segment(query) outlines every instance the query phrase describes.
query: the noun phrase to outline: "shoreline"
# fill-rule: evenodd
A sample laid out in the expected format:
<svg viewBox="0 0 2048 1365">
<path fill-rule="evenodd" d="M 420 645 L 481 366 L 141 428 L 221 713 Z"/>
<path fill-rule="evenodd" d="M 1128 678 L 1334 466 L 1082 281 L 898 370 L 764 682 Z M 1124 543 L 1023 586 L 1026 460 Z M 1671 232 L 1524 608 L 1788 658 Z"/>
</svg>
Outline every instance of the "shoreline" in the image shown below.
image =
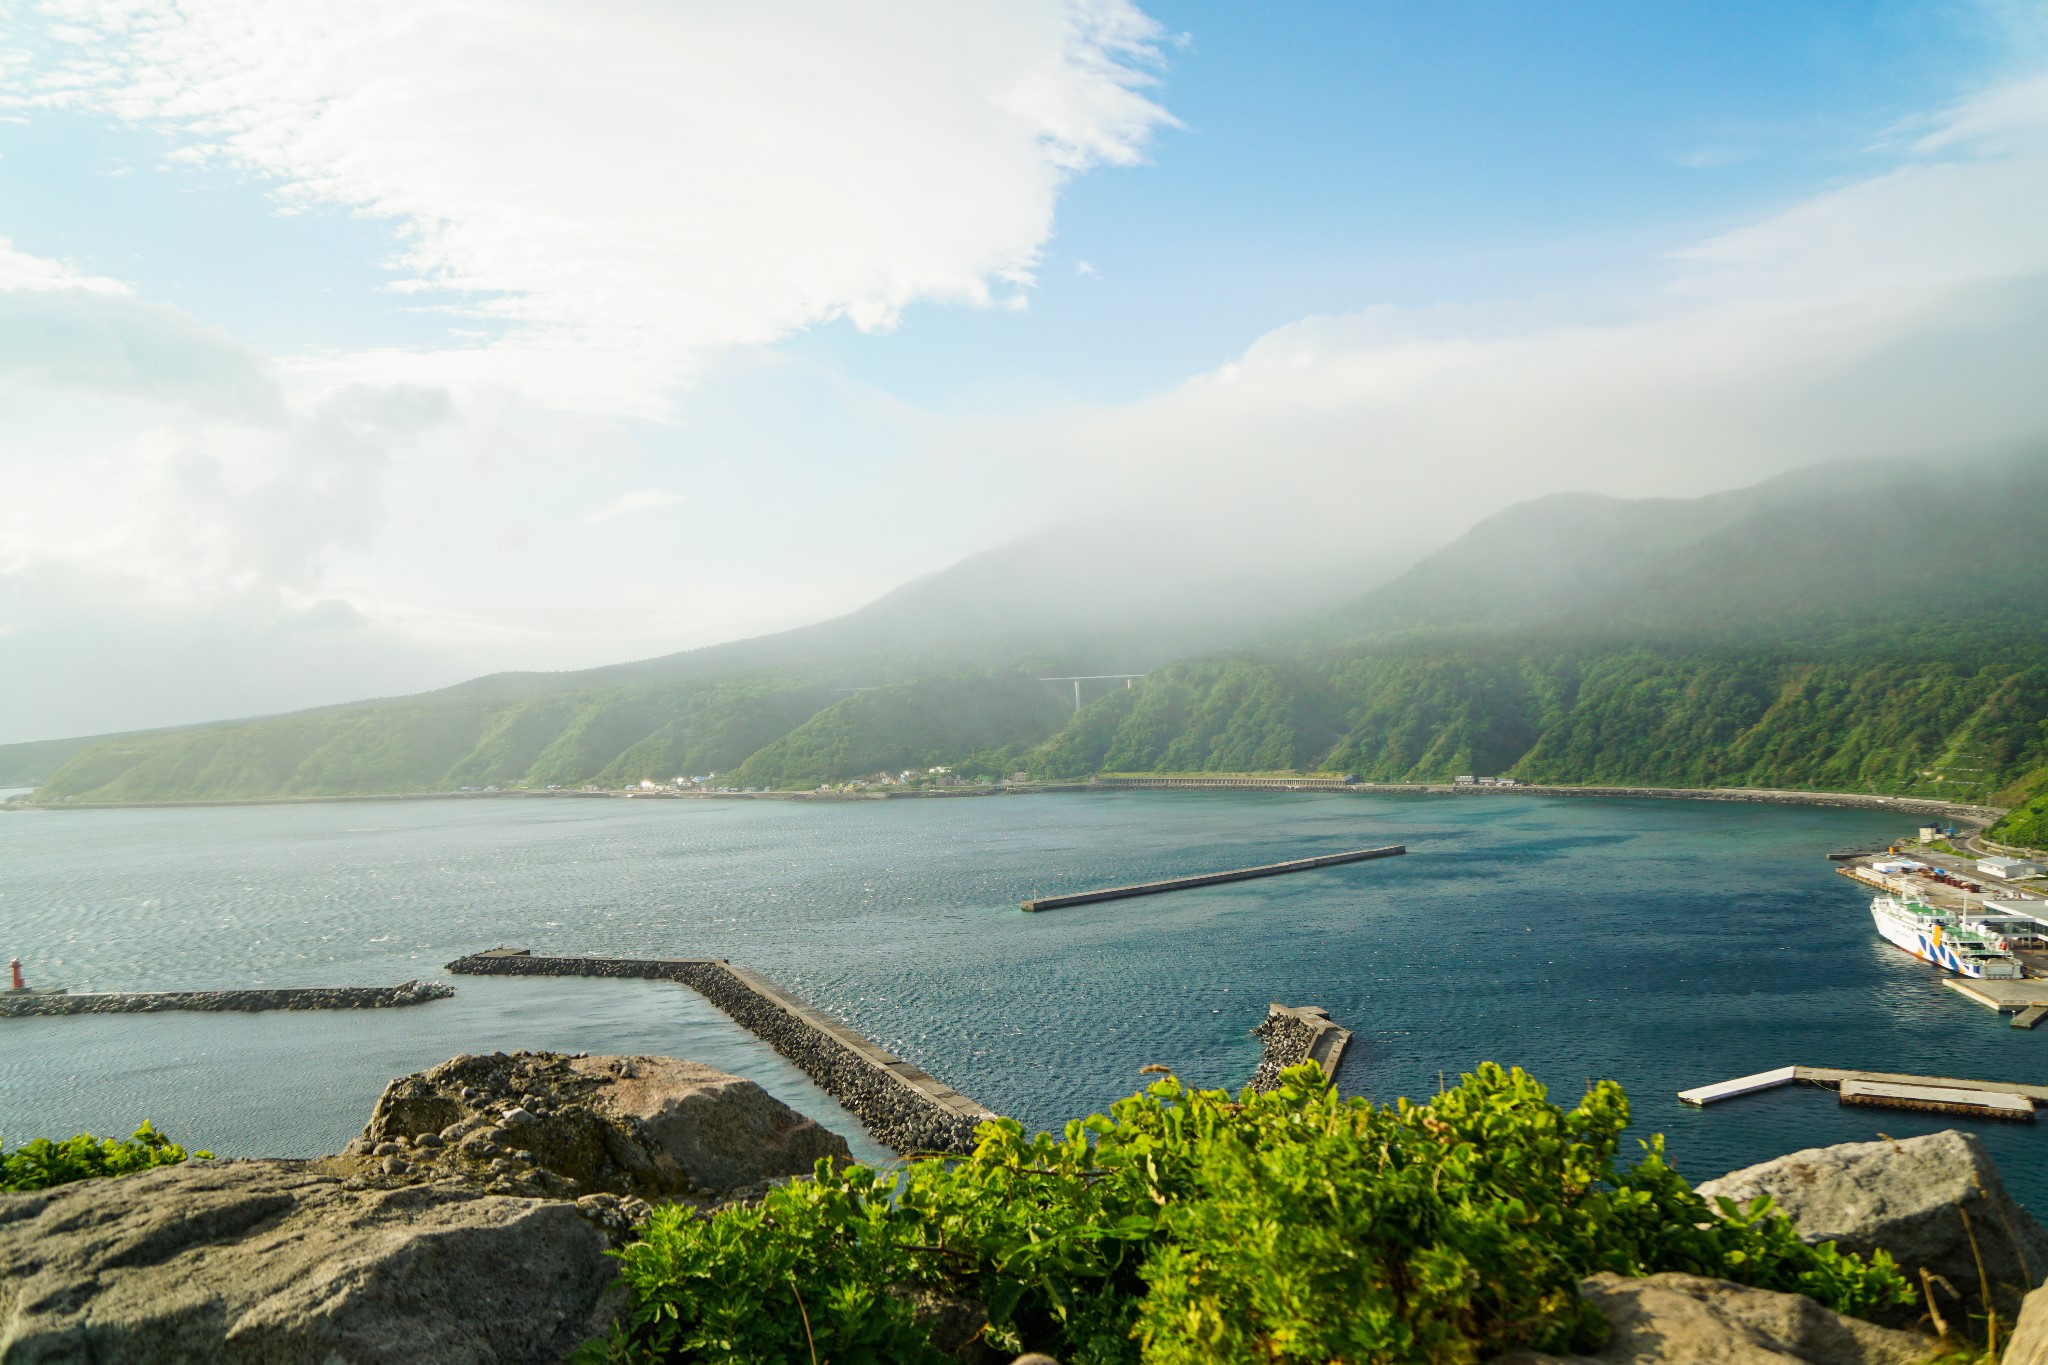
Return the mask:
<svg viewBox="0 0 2048 1365">
<path fill-rule="evenodd" d="M 1126 785 L 1092 781 L 1036 784 L 999 784 L 986 787 L 840 793 L 781 791 L 741 792 L 644 792 L 531 791 L 407 793 L 147 802 L 41 804 L 21 801 L 0 802 L 0 812 L 189 809 L 389 802 L 533 799 L 754 801 L 773 800 L 828 802 L 922 799 L 960 799 L 1043 794 L 1154 791 L 1326 792 L 1342 795 L 1557 796 L 1632 799 L 1674 799 L 1893 811 L 1913 815 L 1942 815 L 1982 829 L 2005 815 L 2005 808 L 1909 796 L 1761 788 L 1677 788 L 1602 784 L 1579 786 L 1519 783 L 1513 786 L 1406 783 L 1305 784 L 1301 786 L 1241 787 L 1220 773 L 1212 785 L 1192 776 L 1184 785 Z"/>
</svg>

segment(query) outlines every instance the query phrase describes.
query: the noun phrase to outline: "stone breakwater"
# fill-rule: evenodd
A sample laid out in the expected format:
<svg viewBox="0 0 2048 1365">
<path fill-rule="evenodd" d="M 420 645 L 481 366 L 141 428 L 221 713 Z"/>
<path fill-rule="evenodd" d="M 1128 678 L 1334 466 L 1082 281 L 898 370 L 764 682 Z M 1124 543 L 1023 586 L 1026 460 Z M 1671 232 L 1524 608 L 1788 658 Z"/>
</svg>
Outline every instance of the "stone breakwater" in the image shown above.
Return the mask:
<svg viewBox="0 0 2048 1365">
<path fill-rule="evenodd" d="M 410 981 L 394 986 L 366 987 L 314 987 L 160 992 L 0 993 L 0 1017 L 179 1011 L 252 1012 L 275 1010 L 317 1010 L 389 1008 L 421 1004 L 453 996 L 453 988 L 437 982 Z"/>
<path fill-rule="evenodd" d="M 1281 1071 L 1314 1059 L 1321 1067 L 1326 1078 L 1333 1081 L 1353 1033 L 1335 1024 L 1321 1007 L 1289 1007 L 1273 1002 L 1267 1019 L 1250 1031 L 1263 1043 L 1263 1052 L 1250 1084 L 1253 1090 L 1262 1092 L 1278 1088 Z"/>
<path fill-rule="evenodd" d="M 445 969 L 456 974 L 587 976 L 670 980 L 691 988 L 784 1056 L 858 1118 L 872 1137 L 898 1154 L 972 1151 L 976 1125 L 997 1115 L 808 1005 L 766 979 L 721 959 L 635 959 L 536 956 L 522 950 L 495 950 L 451 961 Z"/>
</svg>

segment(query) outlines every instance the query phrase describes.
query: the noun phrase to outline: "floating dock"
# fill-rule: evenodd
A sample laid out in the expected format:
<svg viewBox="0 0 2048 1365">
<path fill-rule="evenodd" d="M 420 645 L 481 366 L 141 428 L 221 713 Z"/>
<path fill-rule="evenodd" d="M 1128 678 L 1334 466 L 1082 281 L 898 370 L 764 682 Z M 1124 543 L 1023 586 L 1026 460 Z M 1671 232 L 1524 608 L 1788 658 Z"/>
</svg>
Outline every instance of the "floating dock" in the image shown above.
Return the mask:
<svg viewBox="0 0 2048 1365">
<path fill-rule="evenodd" d="M 1220 872 L 1068 894 L 1035 898 L 1021 902 L 1023 911 L 1036 912 L 1093 903 L 1162 893 L 1297 872 L 1406 854 L 1405 845 L 1393 845 Z"/>
<path fill-rule="evenodd" d="M 1850 1078 L 1841 1082 L 1838 1092 L 1840 1103 L 2025 1122 L 2032 1122 L 2035 1117 L 2035 1104 L 2029 1099 L 2012 1093 L 1933 1085 L 1908 1085 Z"/>
<path fill-rule="evenodd" d="M 1838 1091 L 1842 1103 L 2032 1122 L 2037 1104 L 2048 1102 L 2048 1086 L 1802 1066 L 1789 1066 L 1679 1092 L 1679 1100 L 1698 1107 L 1797 1083 Z"/>
</svg>

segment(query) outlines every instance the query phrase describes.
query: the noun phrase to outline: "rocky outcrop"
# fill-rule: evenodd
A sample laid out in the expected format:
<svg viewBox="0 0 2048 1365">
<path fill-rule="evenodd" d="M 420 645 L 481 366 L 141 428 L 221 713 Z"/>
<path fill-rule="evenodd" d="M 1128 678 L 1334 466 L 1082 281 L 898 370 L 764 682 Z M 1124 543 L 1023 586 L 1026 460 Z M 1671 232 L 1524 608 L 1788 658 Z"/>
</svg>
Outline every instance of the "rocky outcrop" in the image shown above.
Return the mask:
<svg viewBox="0 0 2048 1365">
<path fill-rule="evenodd" d="M 392 1008 L 420 1004 L 453 996 L 453 988 L 441 983 L 414 981 L 386 987 L 309 987 L 157 992 L 96 992 L 57 994 L 0 992 L 0 1017 L 176 1011 L 251 1012 L 274 1010 L 320 1010 Z"/>
<path fill-rule="evenodd" d="M 257 1365 L 351 1365 L 413 1360 L 465 1365 L 469 1362 L 561 1362 L 579 1343 L 602 1332 L 618 1309 L 608 1290 L 616 1275 L 605 1232 L 567 1203 L 494 1195 L 454 1183 L 379 1190 L 303 1161 L 196 1162 L 129 1177 L 73 1183 L 40 1193 L 0 1195 L 0 1359 L 8 1363 L 91 1362 L 95 1365 L 176 1365 L 181 1361 Z"/>
<path fill-rule="evenodd" d="M 377 1183 L 398 1184 L 454 1178 L 504 1193 L 567 1199 L 607 1194 L 638 1201 L 716 1201 L 759 1191 L 775 1180 L 812 1173 L 818 1160 L 851 1161 L 845 1140 L 787 1107 L 756 1084 L 694 1062 L 656 1056 L 589 1056 L 526 1052 L 461 1057 L 388 1085 L 361 1136 L 346 1148 L 338 1163 Z"/>
<path fill-rule="evenodd" d="M 1839 1315 L 1803 1295 L 1774 1292 L 1686 1274 L 1666 1273 L 1635 1279 L 1602 1273 L 1581 1283 L 1581 1293 L 1602 1311 L 1610 1327 L 1609 1340 L 1596 1354 L 1562 1358 L 1521 1351 L 1501 1358 L 1501 1365 L 1561 1365 L 1562 1361 L 1608 1365 L 1869 1365 L 1912 1365 L 1928 1358 L 1937 1343 L 1917 1334 L 1889 1329 Z"/>
<path fill-rule="evenodd" d="M 1914 1138 L 1839 1145 L 1802 1151 L 1732 1173 L 1697 1187 L 1704 1197 L 1726 1196 L 1743 1205 L 1766 1193 L 1809 1242 L 1835 1241 L 1843 1250 L 1865 1255 L 1880 1248 L 1890 1253 L 1917 1286 L 1923 1268 L 1953 1288 L 1956 1300 L 1939 1287 L 1936 1307 L 1953 1323 L 1984 1312 L 1978 1254 L 2002 1320 L 2012 1322 L 2023 1295 L 2048 1269 L 2048 1233 L 2006 1193 L 1994 1165 L 1975 1136 L 1952 1130 Z"/>
</svg>

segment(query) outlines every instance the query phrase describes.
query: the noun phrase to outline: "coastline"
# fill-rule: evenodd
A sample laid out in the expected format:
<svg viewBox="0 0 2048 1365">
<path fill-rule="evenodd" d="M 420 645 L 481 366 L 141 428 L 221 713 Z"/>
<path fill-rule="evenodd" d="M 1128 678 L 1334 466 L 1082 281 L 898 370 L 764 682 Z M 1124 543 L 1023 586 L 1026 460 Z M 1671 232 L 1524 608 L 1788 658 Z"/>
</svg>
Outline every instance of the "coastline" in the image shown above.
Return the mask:
<svg viewBox="0 0 2048 1365">
<path fill-rule="evenodd" d="M 777 791 L 741 792 L 692 792 L 530 791 L 405 793 L 148 802 L 42 804 L 18 800 L 0 803 L 0 812 L 178 809 L 409 801 L 536 799 L 666 800 L 742 801 L 767 800 L 830 802 L 919 799 L 961 799 L 1058 793 L 1099 793 L 1117 791 L 1316 791 L 1347 795 L 1547 796 L 1718 801 L 1891 811 L 1911 815 L 1938 815 L 1982 829 L 2005 815 L 2005 808 L 1908 796 L 1763 788 L 1680 788 L 1622 785 L 1517 784 L 1513 786 L 1367 782 L 1239 787 L 1219 773 L 1212 785 L 1193 778 L 1181 786 L 1128 786 L 1095 781 L 1009 784 L 974 787 L 851 792 Z"/>
</svg>

